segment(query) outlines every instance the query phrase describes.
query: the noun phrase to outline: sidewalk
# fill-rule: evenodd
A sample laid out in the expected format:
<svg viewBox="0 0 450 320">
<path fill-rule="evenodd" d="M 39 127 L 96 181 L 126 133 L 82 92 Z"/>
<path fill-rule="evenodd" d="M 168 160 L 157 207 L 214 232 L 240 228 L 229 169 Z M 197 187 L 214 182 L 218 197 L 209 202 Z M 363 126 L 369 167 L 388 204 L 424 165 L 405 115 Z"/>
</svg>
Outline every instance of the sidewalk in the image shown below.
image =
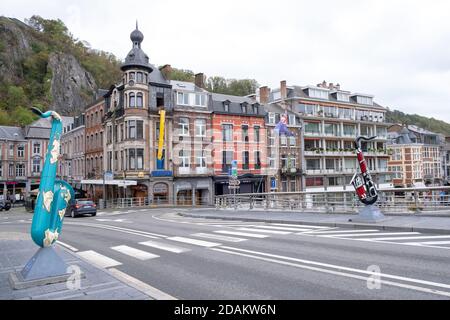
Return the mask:
<svg viewBox="0 0 450 320">
<path fill-rule="evenodd" d="M 69 290 L 65 282 L 51 285 L 41 286 L 20 290 L 15 290 L 11 289 L 8 279 L 9 274 L 15 270 L 21 270 L 29 259 L 31 258 L 38 248 L 30 239 L 28 234 L 16 232 L 0 232 L 0 300 L 64 300 L 68 299 L 79 300 L 148 300 L 150 297 L 120 281 L 115 278 L 107 271 L 96 267 L 86 262 L 70 251 L 58 245 L 55 248 L 59 255 L 64 259 L 68 266 L 75 265 L 79 267 L 86 277 L 81 279 L 81 288 L 77 290 Z"/>
<path fill-rule="evenodd" d="M 285 212 L 275 211 L 257 211 L 225 209 L 220 210 L 214 209 L 194 209 L 187 212 L 179 212 L 178 214 L 185 217 L 218 219 L 229 220 L 236 220 L 254 222 L 281 223 L 298 224 L 336 227 L 357 228 L 369 227 L 384 230 L 430 233 L 450 234 L 450 216 L 421 216 L 417 214 L 409 216 L 401 215 L 392 215 L 386 216 L 387 220 L 377 223 L 356 223 L 349 221 L 357 216 L 356 214 L 338 214 L 316 213 Z"/>
</svg>

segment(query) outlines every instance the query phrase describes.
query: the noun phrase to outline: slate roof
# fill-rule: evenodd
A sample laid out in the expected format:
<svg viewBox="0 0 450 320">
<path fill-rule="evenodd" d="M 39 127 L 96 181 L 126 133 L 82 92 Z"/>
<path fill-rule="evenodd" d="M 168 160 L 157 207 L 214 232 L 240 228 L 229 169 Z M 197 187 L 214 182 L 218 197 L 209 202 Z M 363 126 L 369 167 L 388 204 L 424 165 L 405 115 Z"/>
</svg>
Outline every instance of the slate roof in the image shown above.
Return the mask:
<svg viewBox="0 0 450 320">
<path fill-rule="evenodd" d="M 213 113 L 222 114 L 241 115 L 246 116 L 261 117 L 265 117 L 267 113 L 262 105 L 258 103 L 250 98 L 243 96 L 238 96 L 228 95 L 222 94 L 212 93 L 212 107 Z M 243 103 L 247 103 L 247 113 L 243 113 L 241 108 Z M 257 115 L 253 111 L 253 105 L 259 106 Z M 224 110 L 224 105 L 225 103 L 229 104 L 229 110 L 228 112 Z"/>
<path fill-rule="evenodd" d="M 24 133 L 22 129 L 23 128 L 18 127 L 6 126 L 0 126 L 0 140 L 20 141 L 21 141 L 25 140 Z"/>
</svg>

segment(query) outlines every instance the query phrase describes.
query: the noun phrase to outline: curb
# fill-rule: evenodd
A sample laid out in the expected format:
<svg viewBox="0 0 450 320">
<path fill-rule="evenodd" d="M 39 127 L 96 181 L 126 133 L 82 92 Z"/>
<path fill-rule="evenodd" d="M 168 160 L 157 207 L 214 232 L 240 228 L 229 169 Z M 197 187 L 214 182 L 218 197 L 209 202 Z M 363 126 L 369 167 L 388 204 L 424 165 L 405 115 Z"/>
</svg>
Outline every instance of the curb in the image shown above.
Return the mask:
<svg viewBox="0 0 450 320">
<path fill-rule="evenodd" d="M 280 223 L 283 224 L 295 224 L 309 226 L 307 225 L 324 226 L 332 227 L 355 228 L 366 228 L 371 229 L 373 228 L 381 230 L 391 231 L 414 232 L 427 233 L 450 234 L 450 229 L 441 229 L 431 228 L 415 227 L 409 226 L 409 227 L 369 224 L 354 223 L 348 222 L 349 223 L 342 222 L 338 223 L 330 222 L 315 222 L 305 221 L 291 220 L 271 219 L 255 218 L 233 217 L 221 216 L 201 215 L 186 213 L 178 212 L 177 214 L 184 217 L 196 218 L 215 219 L 234 221 L 239 220 L 239 221 L 252 222 Z"/>
</svg>

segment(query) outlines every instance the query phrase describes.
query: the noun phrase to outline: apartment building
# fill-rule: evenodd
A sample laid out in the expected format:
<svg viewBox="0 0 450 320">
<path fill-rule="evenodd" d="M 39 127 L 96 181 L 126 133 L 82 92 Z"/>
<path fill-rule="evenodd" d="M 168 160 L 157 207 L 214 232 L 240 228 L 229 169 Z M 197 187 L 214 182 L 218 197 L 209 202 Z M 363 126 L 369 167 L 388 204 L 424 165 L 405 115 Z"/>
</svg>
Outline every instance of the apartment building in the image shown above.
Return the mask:
<svg viewBox="0 0 450 320">
<path fill-rule="evenodd" d="M 213 202 L 213 165 L 211 156 L 212 152 L 211 144 L 212 134 L 212 123 L 211 119 L 212 107 L 210 94 L 205 90 L 204 75 L 200 73 L 195 76 L 195 83 L 175 81 L 171 81 L 174 99 L 173 121 L 174 125 L 173 138 L 173 167 L 175 180 L 174 185 L 174 192 L 176 204 L 190 205 L 205 204 L 210 206 Z"/>
<path fill-rule="evenodd" d="M 450 137 L 448 136 L 446 137 L 445 138 L 445 142 L 443 148 L 443 161 L 442 159 L 443 165 L 444 183 L 446 184 L 450 184 Z"/>
<path fill-rule="evenodd" d="M 149 59 L 141 47 L 144 36 L 137 28 L 129 35 L 132 42 L 132 48 L 121 67 L 123 74 L 121 82 L 112 86 L 104 96 L 104 101 L 106 113 L 103 125 L 106 131 L 106 138 L 103 145 L 104 151 L 104 165 L 107 172 L 111 173 L 113 180 L 112 186 L 108 186 L 107 198 L 125 197 L 142 198 L 148 197 L 153 203 L 170 202 L 173 198 L 173 176 L 171 146 L 172 119 L 171 114 L 173 109 L 170 83 L 164 76 L 161 70 L 150 64 Z M 164 110 L 167 114 L 164 118 L 164 134 L 163 155 L 160 168 L 157 163 L 159 132 L 161 120 L 160 110 Z M 127 181 L 132 185 L 128 187 L 120 187 L 120 180 Z"/>
<path fill-rule="evenodd" d="M 213 149 L 212 154 L 214 173 L 215 194 L 219 195 L 232 193 L 228 187 L 231 174 L 232 161 L 236 159 L 238 166 L 238 178 L 240 182 L 240 193 L 254 193 L 266 191 L 267 177 L 267 137 L 265 121 L 266 113 L 264 106 L 252 98 L 212 93 L 212 107 Z"/>
<path fill-rule="evenodd" d="M 392 184 L 396 187 L 421 187 L 431 185 L 441 185 L 444 179 L 443 164 L 443 146 L 445 140 L 443 136 L 412 125 L 405 126 L 399 125 L 392 125 L 388 131 L 388 146 L 391 151 L 391 157 L 388 164 L 393 177 Z"/>
<path fill-rule="evenodd" d="M 59 164 L 59 175 L 77 189 L 82 189 L 81 181 L 85 178 L 85 126 L 84 113 L 78 116 L 73 118 L 72 122 L 63 128 L 63 134 L 61 138 L 61 154 L 62 152 L 61 160 Z"/>
<path fill-rule="evenodd" d="M 354 139 L 360 135 L 369 137 L 376 136 L 376 140 L 362 143 L 369 169 L 378 186 L 389 186 L 390 178 L 387 165 L 389 157 L 386 144 L 387 131 L 388 125 L 385 121 L 386 109 L 375 102 L 373 95 L 356 93 L 342 90 L 340 85 L 328 84 L 325 81 L 315 86 L 287 86 L 286 81 L 281 81 L 280 87 L 268 92 L 267 90 L 260 91 L 256 98 L 260 101 L 281 104 L 288 110 L 298 116 L 299 123 L 302 128 L 300 142 L 303 151 L 301 165 L 302 181 L 301 186 L 302 190 L 342 190 L 348 188 L 353 175 L 359 168 L 354 150 Z"/>
</svg>

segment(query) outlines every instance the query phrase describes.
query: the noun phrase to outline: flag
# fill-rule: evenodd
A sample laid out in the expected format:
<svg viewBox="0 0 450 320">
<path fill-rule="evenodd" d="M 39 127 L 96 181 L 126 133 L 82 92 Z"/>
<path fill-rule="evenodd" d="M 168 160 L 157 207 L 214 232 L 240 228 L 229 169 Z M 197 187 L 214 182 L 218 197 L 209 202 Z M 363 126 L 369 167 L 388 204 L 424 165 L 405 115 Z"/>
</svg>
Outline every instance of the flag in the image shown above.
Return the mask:
<svg viewBox="0 0 450 320">
<path fill-rule="evenodd" d="M 287 136 L 294 136 L 294 134 L 288 130 L 287 124 L 288 120 L 288 118 L 287 113 L 280 115 L 280 120 L 278 124 L 277 124 L 275 128 L 275 132 L 279 135 L 281 135 L 283 134 Z"/>
</svg>

